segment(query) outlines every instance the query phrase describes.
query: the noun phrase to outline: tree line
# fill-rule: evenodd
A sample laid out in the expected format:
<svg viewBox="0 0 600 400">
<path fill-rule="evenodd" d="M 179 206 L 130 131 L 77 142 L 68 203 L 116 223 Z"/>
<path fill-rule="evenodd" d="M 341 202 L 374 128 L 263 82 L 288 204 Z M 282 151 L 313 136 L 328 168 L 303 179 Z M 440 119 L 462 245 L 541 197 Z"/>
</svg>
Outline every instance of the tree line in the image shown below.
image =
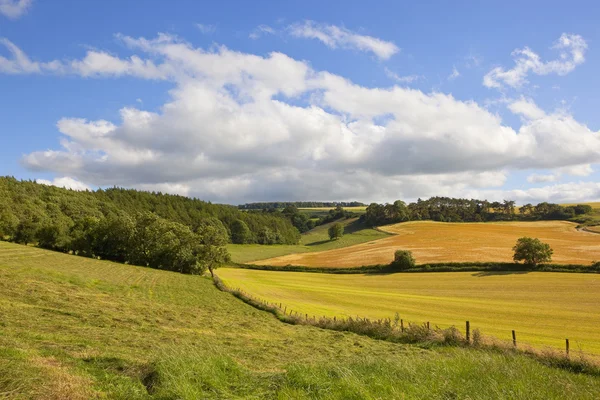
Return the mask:
<svg viewBox="0 0 600 400">
<path fill-rule="evenodd" d="M 136 221 L 142 215 L 153 214 L 172 230 L 187 236 L 187 231 L 202 236 L 202 230 L 209 224 L 224 234 L 225 242 L 277 244 L 298 244 L 300 233 L 284 215 L 265 212 L 243 212 L 234 206 L 214 204 L 182 196 L 117 188 L 92 191 L 76 191 L 39 184 L 33 181 L 20 181 L 12 177 L 0 177 L 0 238 L 20 243 L 36 243 L 43 247 L 64 251 L 87 252 L 75 246 L 83 227 L 95 220 L 101 227 L 105 224 L 120 224 L 128 227 L 131 221 Z"/>
<path fill-rule="evenodd" d="M 527 204 L 519 208 L 518 212 L 514 201 L 506 200 L 502 202 L 472 199 L 466 199 L 443 197 L 433 197 L 426 200 L 419 199 L 415 202 L 407 204 L 400 200 L 385 204 L 372 203 L 367 208 L 365 214 L 361 217 L 368 226 L 376 226 L 393 223 L 416 220 L 431 220 L 445 222 L 476 222 L 522 220 L 568 220 L 592 212 L 592 207 L 588 205 L 563 206 L 545 202 L 535 205 Z"/>
<path fill-rule="evenodd" d="M 289 206 L 292 206 L 298 208 L 332 208 L 340 206 L 343 207 L 362 207 L 367 205 L 358 201 L 342 202 L 330 202 L 308 201 L 299 201 L 297 202 L 262 202 L 248 203 L 238 206 L 239 209 L 248 210 L 278 209 L 283 209 Z"/>
</svg>

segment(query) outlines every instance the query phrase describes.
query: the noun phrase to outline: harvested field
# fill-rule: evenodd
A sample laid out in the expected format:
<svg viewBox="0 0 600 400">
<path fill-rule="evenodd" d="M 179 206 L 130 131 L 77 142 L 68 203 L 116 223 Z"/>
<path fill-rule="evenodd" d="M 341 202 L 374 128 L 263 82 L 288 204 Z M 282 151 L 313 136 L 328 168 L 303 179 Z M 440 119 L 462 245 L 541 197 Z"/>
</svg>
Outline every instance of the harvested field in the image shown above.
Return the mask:
<svg viewBox="0 0 600 400">
<path fill-rule="evenodd" d="M 597 308 L 600 303 L 600 275 L 592 274 L 537 272 L 524 273 L 506 272 L 452 272 L 430 273 L 363 274 L 341 275 L 224 268 L 217 273 L 229 287 L 239 287 L 257 297 L 275 303 L 280 303 L 301 314 L 344 317 L 393 318 L 396 311 L 404 321 L 420 323 L 427 321 L 444 328 L 454 325 L 464 331 L 465 320 L 470 320 L 472 327 L 478 327 L 483 333 L 508 341 L 511 337 L 511 330 L 516 330 L 519 342 L 537 347 L 549 346 L 562 349 L 565 338 L 569 337 L 573 349 L 580 349 L 588 353 L 600 354 L 600 313 Z"/>
<path fill-rule="evenodd" d="M 294 254 L 257 261 L 253 264 L 278 266 L 293 265 L 327 267 L 347 267 L 388 263 L 392 260 L 395 249 L 404 249 L 412 251 L 417 263 L 499 261 L 512 261 L 512 248 L 519 237 L 527 236 L 537 238 L 550 244 L 554 251 L 553 262 L 564 264 L 589 264 L 595 260 L 600 260 L 600 234 L 576 230 L 576 224 L 563 221 L 477 223 L 445 223 L 429 221 L 415 221 L 381 227 L 380 229 L 395 235 L 389 237 L 344 248 L 312 253 Z"/>
</svg>

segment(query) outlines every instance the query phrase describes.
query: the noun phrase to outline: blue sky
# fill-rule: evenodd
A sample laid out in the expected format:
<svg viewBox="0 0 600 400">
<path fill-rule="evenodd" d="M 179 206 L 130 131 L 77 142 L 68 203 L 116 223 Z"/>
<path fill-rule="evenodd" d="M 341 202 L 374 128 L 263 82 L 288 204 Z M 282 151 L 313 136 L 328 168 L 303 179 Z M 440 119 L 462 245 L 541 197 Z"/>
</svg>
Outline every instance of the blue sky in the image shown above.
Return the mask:
<svg viewBox="0 0 600 400">
<path fill-rule="evenodd" d="M 596 76 L 600 63 L 599 5 L 595 2 L 436 2 L 322 2 L 72 1 L 0 0 L 0 173 L 75 188 L 117 186 L 166 191 L 231 203 L 266 200 L 343 200 L 386 201 L 443 195 L 532 202 L 600 200 L 600 173 L 596 172 L 600 156 L 600 84 Z"/>
</svg>

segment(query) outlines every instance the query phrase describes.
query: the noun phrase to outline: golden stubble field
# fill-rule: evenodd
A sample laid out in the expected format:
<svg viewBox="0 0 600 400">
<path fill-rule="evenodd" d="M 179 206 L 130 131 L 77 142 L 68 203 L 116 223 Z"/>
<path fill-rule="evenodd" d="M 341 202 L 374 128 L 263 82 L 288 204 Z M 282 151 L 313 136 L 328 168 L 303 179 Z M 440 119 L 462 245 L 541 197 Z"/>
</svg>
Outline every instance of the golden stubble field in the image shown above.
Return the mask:
<svg viewBox="0 0 600 400">
<path fill-rule="evenodd" d="M 576 224 L 563 221 L 477 223 L 447 223 L 428 221 L 415 221 L 381 227 L 379 229 L 395 235 L 386 238 L 339 249 L 303 254 L 292 254 L 253 262 L 253 264 L 278 266 L 295 265 L 321 267 L 347 267 L 380 264 L 386 264 L 392 261 L 395 249 L 411 250 L 418 264 L 445 262 L 512 261 L 512 248 L 519 237 L 527 236 L 537 238 L 550 244 L 554 251 L 553 262 L 564 264 L 589 264 L 593 261 L 600 260 L 600 234 L 576 230 Z"/>
<path fill-rule="evenodd" d="M 428 321 L 443 328 L 454 325 L 464 331 L 465 320 L 469 320 L 473 328 L 479 328 L 483 333 L 506 341 L 511 340 L 511 330 L 516 330 L 519 343 L 540 347 L 548 346 L 563 349 L 565 337 L 570 339 L 572 351 L 580 350 L 587 353 L 600 354 L 600 313 L 598 309 L 600 302 L 600 275 L 594 274 L 535 272 L 452 272 L 430 273 L 362 274 L 341 275 L 317 273 L 270 271 L 224 268 L 217 273 L 229 287 L 240 288 L 261 299 L 276 303 L 282 303 L 289 309 L 302 314 L 344 317 L 393 318 L 396 311 L 406 321 L 417 323 Z"/>
</svg>

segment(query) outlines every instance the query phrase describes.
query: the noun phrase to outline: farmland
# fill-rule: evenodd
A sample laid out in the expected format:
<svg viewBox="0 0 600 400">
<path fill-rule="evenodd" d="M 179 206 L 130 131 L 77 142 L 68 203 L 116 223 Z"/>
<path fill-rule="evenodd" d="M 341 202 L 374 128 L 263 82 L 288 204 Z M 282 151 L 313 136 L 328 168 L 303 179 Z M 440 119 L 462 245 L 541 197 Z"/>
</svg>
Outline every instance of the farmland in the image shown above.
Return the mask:
<svg viewBox="0 0 600 400">
<path fill-rule="evenodd" d="M 438 273 L 410 273 L 361 275 L 340 275 L 265 271 L 227 268 L 219 271 L 219 275 L 228 286 L 241 288 L 269 302 L 280 302 L 302 314 L 352 317 L 393 318 L 397 311 L 405 321 L 422 323 L 428 321 L 441 327 L 455 325 L 463 328 L 465 320 L 470 320 L 472 325 L 481 329 L 483 333 L 508 340 L 514 328 L 521 342 L 537 346 L 563 347 L 565 337 L 569 337 L 572 344 L 586 352 L 600 353 L 600 314 L 597 307 L 600 302 L 600 275 L 553 273 L 452 272 Z"/>
<path fill-rule="evenodd" d="M 512 248 L 518 238 L 524 236 L 535 237 L 550 244 L 554 251 L 553 261 L 557 263 L 589 264 L 595 260 L 600 260 L 600 234 L 576 230 L 576 224 L 564 221 L 477 223 L 446 223 L 427 221 L 416 221 L 379 227 L 381 230 L 394 235 L 389 237 L 344 248 L 312 253 L 293 254 L 256 261 L 254 264 L 279 266 L 292 265 L 323 267 L 348 267 L 388 263 L 392 260 L 394 251 L 398 249 L 404 249 L 412 251 L 418 263 L 455 262 L 512 261 Z"/>
<path fill-rule="evenodd" d="M 499 352 L 450 347 L 428 349 L 379 341 L 349 333 L 328 331 L 306 326 L 287 325 L 217 289 L 207 278 L 95 260 L 0 241 L 0 398 L 47 399 L 186 399 L 209 398 L 292 399 L 449 398 L 492 398 L 539 399 L 567 397 L 575 399 L 600 397 L 600 379 L 545 366 L 525 356 Z"/>
<path fill-rule="evenodd" d="M 390 234 L 371 228 L 365 226 L 356 218 L 353 218 L 340 221 L 345 226 L 345 235 L 341 238 L 337 240 L 330 240 L 328 234 L 328 229 L 333 223 L 325 224 L 317 227 L 305 233 L 301 237 L 300 245 L 274 245 L 266 246 L 254 244 L 239 245 L 230 243 L 227 247 L 232 257 L 232 261 L 238 263 L 250 263 L 262 259 L 281 256 L 289 254 L 295 254 L 311 252 L 324 251 L 332 249 L 341 248 L 390 236 Z"/>
</svg>

